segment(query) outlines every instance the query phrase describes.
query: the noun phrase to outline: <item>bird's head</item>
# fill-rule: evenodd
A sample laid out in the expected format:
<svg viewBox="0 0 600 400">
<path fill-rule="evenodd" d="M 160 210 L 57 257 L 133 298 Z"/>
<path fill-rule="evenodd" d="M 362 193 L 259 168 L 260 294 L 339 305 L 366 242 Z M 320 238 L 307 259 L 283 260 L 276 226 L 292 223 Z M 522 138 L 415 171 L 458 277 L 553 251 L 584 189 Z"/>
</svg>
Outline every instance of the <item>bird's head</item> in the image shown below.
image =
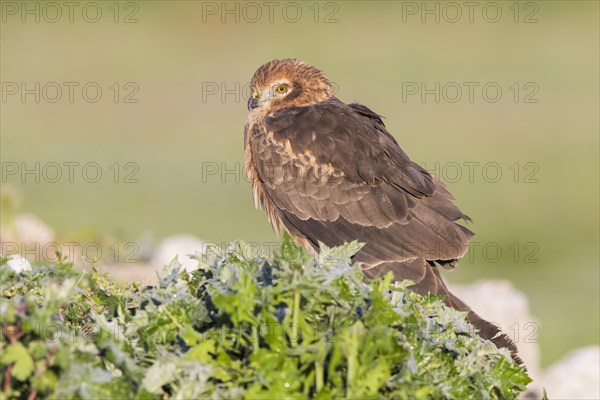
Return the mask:
<svg viewBox="0 0 600 400">
<path fill-rule="evenodd" d="M 296 59 L 285 59 L 281 60 L 272 60 L 258 68 L 251 79 L 251 95 L 248 101 L 248 107 L 250 111 L 257 109 L 268 110 L 272 111 L 281 108 L 306 106 L 321 102 L 333 96 L 333 89 L 331 84 L 324 74 L 316 68 Z"/>
</svg>

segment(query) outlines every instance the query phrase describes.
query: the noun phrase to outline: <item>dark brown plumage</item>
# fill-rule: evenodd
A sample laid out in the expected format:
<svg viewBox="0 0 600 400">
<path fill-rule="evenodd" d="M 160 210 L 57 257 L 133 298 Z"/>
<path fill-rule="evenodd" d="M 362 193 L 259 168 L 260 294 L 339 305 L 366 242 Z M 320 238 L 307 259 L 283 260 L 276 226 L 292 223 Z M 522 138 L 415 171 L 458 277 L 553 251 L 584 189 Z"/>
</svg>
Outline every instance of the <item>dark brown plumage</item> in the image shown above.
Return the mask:
<svg viewBox="0 0 600 400">
<path fill-rule="evenodd" d="M 344 104 L 334 96 L 331 84 L 321 71 L 297 60 L 287 59 L 268 62 L 255 72 L 251 82 L 253 94 L 248 102 L 249 114 L 245 127 L 245 168 L 252 185 L 256 204 L 265 210 L 276 231 L 288 230 L 294 239 L 308 249 L 318 251 L 318 241 L 331 247 L 355 240 L 366 243 L 353 259 L 362 263 L 365 275 L 373 278 L 392 271 L 397 280 L 409 279 L 416 282 L 412 289 L 421 294 L 431 293 L 443 295 L 448 305 L 468 313 L 468 319 L 479 331 L 480 335 L 499 346 L 508 348 L 517 362 L 522 365 L 515 344 L 494 325 L 480 317 L 448 290 L 441 277 L 437 264 L 451 270 L 466 252 L 473 232 L 455 222 L 470 219 L 452 203 L 453 198 L 442 183 L 434 179 L 431 174 L 410 160 L 387 130 L 380 116 L 362 104 Z"/>
</svg>

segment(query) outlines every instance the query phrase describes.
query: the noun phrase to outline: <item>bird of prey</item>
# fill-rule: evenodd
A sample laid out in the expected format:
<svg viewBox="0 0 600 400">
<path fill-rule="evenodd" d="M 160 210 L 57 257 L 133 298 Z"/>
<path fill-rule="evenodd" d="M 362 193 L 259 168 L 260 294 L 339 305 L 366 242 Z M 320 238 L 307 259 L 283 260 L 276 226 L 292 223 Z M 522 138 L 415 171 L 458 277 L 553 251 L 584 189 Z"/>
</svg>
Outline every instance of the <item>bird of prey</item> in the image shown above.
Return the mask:
<svg viewBox="0 0 600 400">
<path fill-rule="evenodd" d="M 373 278 L 392 271 L 396 280 L 410 279 L 416 283 L 410 288 L 422 295 L 429 293 L 443 296 L 449 306 L 468 313 L 467 318 L 477 329 L 480 336 L 510 350 L 514 360 L 521 364 L 515 344 L 493 324 L 483 319 L 449 291 L 441 277 L 438 266 L 452 270 L 467 251 L 472 232 L 456 222 L 470 219 L 452 202 L 453 198 L 442 183 L 410 159 L 387 130 L 380 115 L 357 103 L 346 104 L 335 97 L 331 83 L 320 70 L 296 59 L 272 60 L 258 68 L 251 80 L 252 94 L 248 101 L 249 114 L 245 126 L 245 171 L 252 184 L 255 204 L 264 210 L 276 232 L 287 230 L 296 242 L 308 249 L 319 252 L 319 241 L 332 248 L 357 239 L 365 245 L 353 258 L 362 265 L 365 276 Z"/>
</svg>

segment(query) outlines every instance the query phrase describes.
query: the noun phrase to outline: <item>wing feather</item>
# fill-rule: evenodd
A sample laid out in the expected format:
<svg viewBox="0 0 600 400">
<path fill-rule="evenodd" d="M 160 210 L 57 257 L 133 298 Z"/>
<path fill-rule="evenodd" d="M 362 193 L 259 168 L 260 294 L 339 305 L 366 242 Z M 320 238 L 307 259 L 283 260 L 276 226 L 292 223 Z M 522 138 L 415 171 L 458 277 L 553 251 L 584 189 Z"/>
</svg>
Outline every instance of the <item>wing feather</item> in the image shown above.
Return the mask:
<svg viewBox="0 0 600 400">
<path fill-rule="evenodd" d="M 367 244 L 355 258 L 371 266 L 384 262 L 403 261 L 421 258 L 428 260 L 451 260 L 461 257 L 466 250 L 472 232 L 454 222 L 461 218 L 467 218 L 452 202 L 452 198 L 441 182 L 437 182 L 429 173 L 409 159 L 386 129 L 380 117 L 363 105 L 346 105 L 335 99 L 311 106 L 283 109 L 265 117 L 261 125 L 255 125 L 250 143 L 254 165 L 264 191 L 273 204 L 280 221 L 294 234 L 306 239 L 316 248 L 318 240 L 330 246 L 339 245 L 356 239 Z"/>
</svg>

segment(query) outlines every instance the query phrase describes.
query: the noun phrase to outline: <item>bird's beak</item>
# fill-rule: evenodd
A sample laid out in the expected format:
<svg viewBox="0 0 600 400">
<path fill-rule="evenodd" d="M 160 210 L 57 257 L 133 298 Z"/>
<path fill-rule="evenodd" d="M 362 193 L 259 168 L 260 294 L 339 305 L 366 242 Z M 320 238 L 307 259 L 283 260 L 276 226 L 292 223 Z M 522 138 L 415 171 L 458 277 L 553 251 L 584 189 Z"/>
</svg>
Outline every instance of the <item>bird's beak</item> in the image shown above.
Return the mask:
<svg viewBox="0 0 600 400">
<path fill-rule="evenodd" d="M 259 103 L 259 99 L 257 98 L 251 97 L 248 99 L 247 106 L 249 111 L 251 111 L 257 107 L 258 107 Z"/>
</svg>

